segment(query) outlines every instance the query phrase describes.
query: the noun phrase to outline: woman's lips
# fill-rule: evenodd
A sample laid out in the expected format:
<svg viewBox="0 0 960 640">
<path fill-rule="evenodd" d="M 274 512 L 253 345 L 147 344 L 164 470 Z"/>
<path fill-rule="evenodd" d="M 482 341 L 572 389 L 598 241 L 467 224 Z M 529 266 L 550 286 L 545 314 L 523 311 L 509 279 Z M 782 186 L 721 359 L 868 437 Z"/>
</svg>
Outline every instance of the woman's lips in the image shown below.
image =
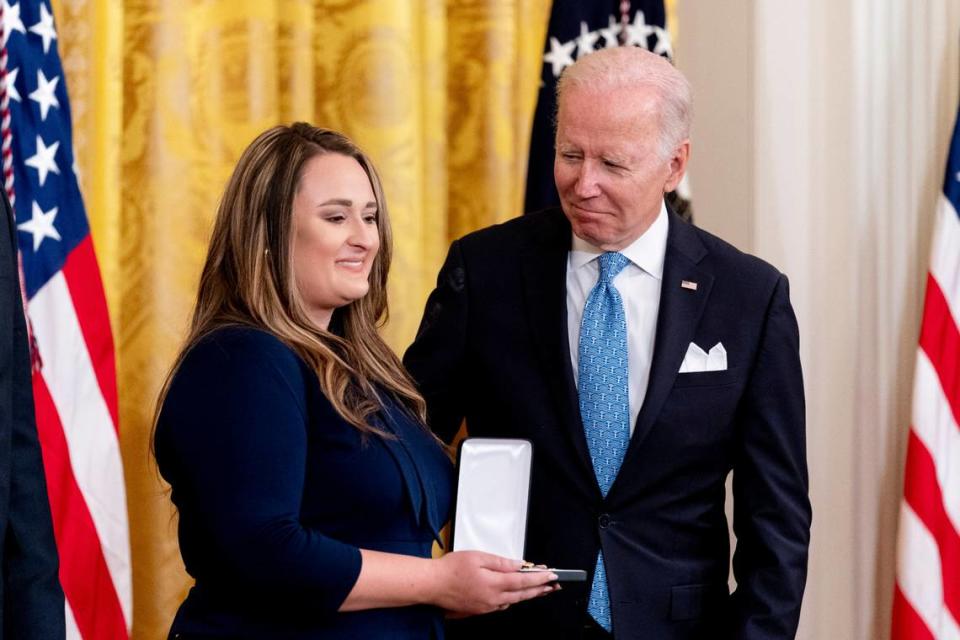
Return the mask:
<svg viewBox="0 0 960 640">
<path fill-rule="evenodd" d="M 354 271 L 362 271 L 365 264 L 365 258 L 351 258 L 347 259 L 335 260 L 336 265 L 343 268 Z"/>
</svg>

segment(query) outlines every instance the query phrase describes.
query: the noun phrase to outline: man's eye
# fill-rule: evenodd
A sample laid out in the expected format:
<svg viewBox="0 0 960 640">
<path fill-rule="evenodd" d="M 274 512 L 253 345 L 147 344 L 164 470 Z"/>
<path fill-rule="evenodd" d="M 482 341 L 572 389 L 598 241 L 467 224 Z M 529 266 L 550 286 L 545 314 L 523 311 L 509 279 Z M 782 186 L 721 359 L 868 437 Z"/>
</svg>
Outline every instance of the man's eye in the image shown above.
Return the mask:
<svg viewBox="0 0 960 640">
<path fill-rule="evenodd" d="M 624 169 L 623 165 L 620 164 L 616 162 L 608 160 L 604 160 L 603 162 L 606 167 L 614 169 Z"/>
</svg>

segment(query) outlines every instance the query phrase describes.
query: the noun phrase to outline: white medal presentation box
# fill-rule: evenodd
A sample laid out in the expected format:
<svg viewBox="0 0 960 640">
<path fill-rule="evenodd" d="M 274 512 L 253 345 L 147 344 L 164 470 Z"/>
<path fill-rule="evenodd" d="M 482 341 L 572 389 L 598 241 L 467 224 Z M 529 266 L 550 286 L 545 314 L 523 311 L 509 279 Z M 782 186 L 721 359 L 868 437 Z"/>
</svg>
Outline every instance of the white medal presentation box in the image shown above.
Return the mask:
<svg viewBox="0 0 960 640">
<path fill-rule="evenodd" d="M 524 559 L 524 552 L 533 448 L 529 441 L 518 439 L 468 438 L 461 443 L 458 455 L 458 476 L 452 547 L 454 551 L 471 550 L 482 551 L 513 559 Z M 587 572 L 581 570 L 548 569 L 538 566 L 526 566 L 520 571 L 551 571 L 557 574 L 559 581 L 585 581 Z"/>
</svg>

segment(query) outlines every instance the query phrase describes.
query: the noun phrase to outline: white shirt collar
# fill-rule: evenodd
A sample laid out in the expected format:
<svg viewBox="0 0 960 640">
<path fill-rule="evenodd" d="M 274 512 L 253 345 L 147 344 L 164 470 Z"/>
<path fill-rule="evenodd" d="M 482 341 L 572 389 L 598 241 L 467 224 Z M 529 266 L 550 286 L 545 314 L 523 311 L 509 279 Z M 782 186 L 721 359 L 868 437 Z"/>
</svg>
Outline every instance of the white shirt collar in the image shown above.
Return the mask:
<svg viewBox="0 0 960 640">
<path fill-rule="evenodd" d="M 668 220 L 665 203 L 661 203 L 660 211 L 656 219 L 646 231 L 632 243 L 619 252 L 624 255 L 635 265 L 658 280 L 662 279 L 668 231 Z M 583 239 L 572 233 L 571 258 L 571 266 L 575 269 L 579 269 L 601 255 L 604 251 L 592 245 Z"/>
</svg>

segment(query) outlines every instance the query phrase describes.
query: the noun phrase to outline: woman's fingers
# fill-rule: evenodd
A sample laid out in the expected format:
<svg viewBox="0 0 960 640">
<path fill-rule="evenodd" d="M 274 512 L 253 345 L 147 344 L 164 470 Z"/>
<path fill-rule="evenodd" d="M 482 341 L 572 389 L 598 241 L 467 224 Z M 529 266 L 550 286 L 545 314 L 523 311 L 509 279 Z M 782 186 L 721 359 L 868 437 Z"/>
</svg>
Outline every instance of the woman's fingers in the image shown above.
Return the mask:
<svg viewBox="0 0 960 640">
<path fill-rule="evenodd" d="M 512 591 L 522 590 L 539 586 L 543 586 L 555 581 L 559 578 L 555 573 L 547 571 L 523 572 L 519 572 L 503 575 L 503 586 L 505 590 Z"/>
<path fill-rule="evenodd" d="M 507 573 L 517 571 L 523 566 L 523 562 L 496 555 L 483 552 L 466 552 L 474 556 L 479 566 L 494 571 Z"/>
<path fill-rule="evenodd" d="M 543 596 L 553 592 L 559 589 L 559 585 L 547 585 L 545 586 L 538 586 L 510 592 L 506 594 L 507 605 L 513 604 L 537 597 Z"/>
</svg>

